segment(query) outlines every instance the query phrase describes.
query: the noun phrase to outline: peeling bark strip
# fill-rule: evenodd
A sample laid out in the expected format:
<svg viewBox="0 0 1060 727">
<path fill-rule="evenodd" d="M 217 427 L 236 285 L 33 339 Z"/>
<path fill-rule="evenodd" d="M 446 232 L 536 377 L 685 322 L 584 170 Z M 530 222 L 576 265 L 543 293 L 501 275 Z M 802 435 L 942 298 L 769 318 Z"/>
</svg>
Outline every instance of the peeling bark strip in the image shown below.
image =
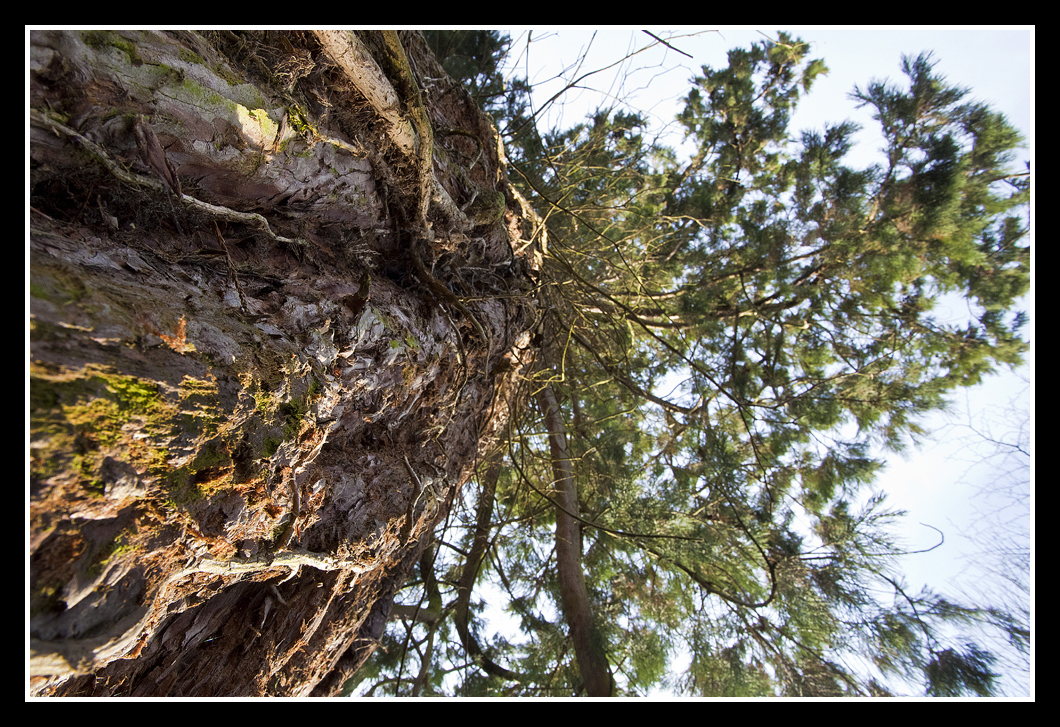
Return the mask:
<svg viewBox="0 0 1060 727">
<path fill-rule="evenodd" d="M 452 264 L 441 283 L 475 296 L 472 324 L 487 331 L 454 345 L 452 318 L 431 291 L 421 286 L 379 190 L 419 206 L 423 188 L 406 172 L 422 158 L 394 85 L 369 54 L 340 64 L 330 50 L 359 47 L 355 34 L 256 32 L 33 31 L 30 40 L 30 582 L 32 696 L 299 696 L 336 694 L 377 646 L 394 598 L 481 455 L 504 426 L 507 406 L 492 406 L 499 388 L 513 386 L 510 376 L 486 375 L 495 360 L 525 346 L 534 315 L 525 297 L 534 285 L 523 271 L 534 264 L 512 256 L 510 233 L 524 213 L 475 227 L 459 212 L 477 186 L 504 200 L 510 195 L 490 123 L 443 75 L 416 34 L 401 33 L 412 74 L 428 73 L 434 85 L 421 102 L 432 121 L 473 132 L 487 153 L 455 183 L 430 175 L 432 237 L 423 256 L 483 259 L 492 272 L 485 283 Z M 460 137 L 446 137 L 433 143 L 440 154 Z"/>
<path fill-rule="evenodd" d="M 180 183 L 173 166 L 169 161 L 149 123 L 141 116 L 135 121 L 134 130 L 142 161 L 156 173 L 174 195 L 180 197 L 182 193 Z"/>
<path fill-rule="evenodd" d="M 88 639 L 70 639 L 53 642 L 31 640 L 30 676 L 55 675 L 73 675 L 104 667 L 113 658 L 126 652 L 135 642 L 141 632 L 148 627 L 153 614 L 148 611 L 135 625 L 127 623 L 121 624 L 113 636 L 105 636 Z M 289 575 L 279 585 L 297 576 L 303 566 L 322 571 L 345 570 L 355 574 L 366 573 L 379 564 L 371 561 L 343 560 L 327 555 L 301 550 L 294 550 L 255 558 L 221 561 L 208 558 L 170 576 L 160 587 L 155 600 L 160 600 L 167 588 L 186 578 L 202 573 L 226 576 L 256 573 L 275 568 L 289 568 Z"/>
<path fill-rule="evenodd" d="M 557 499 L 561 507 L 556 508 L 556 544 L 557 564 L 564 615 L 570 628 L 580 671 L 588 696 L 603 697 L 612 696 L 613 684 L 605 651 L 594 633 L 593 614 L 582 569 L 581 534 L 579 521 L 571 515 L 579 512 L 576 483 L 571 462 L 571 454 L 567 445 L 566 430 L 554 391 L 550 386 L 545 386 L 538 395 L 538 402 L 543 414 L 548 433 Z"/>
<path fill-rule="evenodd" d="M 420 141 L 415 132 L 411 120 L 404 115 L 399 95 L 382 69 L 369 50 L 353 31 L 343 30 L 314 31 L 315 36 L 325 51 L 385 123 L 388 137 L 406 156 L 414 157 L 419 154 Z"/>
</svg>

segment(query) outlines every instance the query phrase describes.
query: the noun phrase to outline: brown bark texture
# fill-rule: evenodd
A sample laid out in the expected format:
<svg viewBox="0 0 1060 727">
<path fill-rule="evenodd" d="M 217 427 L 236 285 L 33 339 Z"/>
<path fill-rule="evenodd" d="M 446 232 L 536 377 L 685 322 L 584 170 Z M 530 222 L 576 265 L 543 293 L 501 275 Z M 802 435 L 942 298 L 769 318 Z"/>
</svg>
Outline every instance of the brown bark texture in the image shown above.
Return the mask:
<svg viewBox="0 0 1060 727">
<path fill-rule="evenodd" d="M 31 696 L 299 696 L 335 694 L 376 647 L 394 597 L 486 448 L 503 428 L 511 383 L 533 363 L 529 332 L 535 323 L 528 224 L 505 174 L 503 151 L 491 122 L 434 61 L 418 33 L 35 31 L 30 35 L 29 535 Z M 428 156 L 412 122 L 422 110 L 434 131 Z M 403 71 L 384 50 L 396 36 L 408 59 Z M 412 76 L 423 101 L 401 94 Z M 429 229 L 410 229 L 426 207 Z"/>
</svg>

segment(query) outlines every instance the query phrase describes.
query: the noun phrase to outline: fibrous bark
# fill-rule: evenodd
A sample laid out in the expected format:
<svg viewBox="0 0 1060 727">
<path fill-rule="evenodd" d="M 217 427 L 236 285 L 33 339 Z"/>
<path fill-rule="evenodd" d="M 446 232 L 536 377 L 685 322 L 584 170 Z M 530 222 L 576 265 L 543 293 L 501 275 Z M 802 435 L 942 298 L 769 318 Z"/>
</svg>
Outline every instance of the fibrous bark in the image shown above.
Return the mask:
<svg viewBox="0 0 1060 727">
<path fill-rule="evenodd" d="M 400 36 L 432 126 L 472 133 L 434 136 L 427 234 L 416 259 L 453 299 L 421 284 L 396 217 L 413 220 L 422 200 L 419 138 L 394 136 L 410 107 L 381 71 L 369 77 L 340 63 L 333 50 L 345 43 L 377 58 L 378 39 L 369 34 L 76 32 L 41 31 L 31 34 L 30 449 L 31 694 L 38 695 L 322 695 L 335 693 L 370 654 L 384 626 L 394 596 L 489 441 L 503 424 L 505 386 L 531 360 L 528 261 L 512 253 L 523 224 L 491 123 L 435 64 L 415 32 Z M 383 113 L 371 96 L 376 92 L 396 102 Z"/>
</svg>

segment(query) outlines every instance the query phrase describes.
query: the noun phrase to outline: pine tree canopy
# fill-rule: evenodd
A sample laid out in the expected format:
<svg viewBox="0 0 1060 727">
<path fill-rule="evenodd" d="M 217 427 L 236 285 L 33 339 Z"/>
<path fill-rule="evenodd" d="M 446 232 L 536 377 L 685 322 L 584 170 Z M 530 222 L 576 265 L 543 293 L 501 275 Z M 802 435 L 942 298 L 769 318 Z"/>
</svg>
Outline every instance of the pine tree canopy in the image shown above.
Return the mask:
<svg viewBox="0 0 1060 727">
<path fill-rule="evenodd" d="M 851 91 L 851 105 L 869 108 L 885 142 L 872 166 L 852 166 L 847 160 L 858 126 L 844 121 L 797 135 L 788 122 L 826 68 L 803 41 L 786 35 L 729 52 L 727 68 L 703 67 L 682 102 L 683 152 L 653 145 L 637 114 L 603 109 L 573 128 L 540 132 L 529 115 L 522 83 L 503 87 L 496 65 L 508 42 L 497 34 L 437 35 L 431 40 L 451 71 L 466 78 L 506 135 L 510 177 L 540 216 L 540 354 L 514 402 L 512 425 L 501 452 L 481 466 L 480 488 L 466 496 L 400 598 L 446 618 L 410 620 L 391 628 L 375 662 L 361 672 L 358 693 L 563 696 L 592 694 L 587 653 L 611 676 L 611 694 L 640 695 L 659 689 L 695 696 L 989 695 L 995 693 L 994 657 L 975 641 L 982 623 L 1010 623 L 1004 617 L 906 586 L 896 564 L 902 551 L 890 533 L 896 513 L 873 486 L 885 452 L 899 450 L 921 434 L 921 418 L 1000 367 L 1019 365 L 1028 351 L 1019 300 L 1030 288 L 1029 169 L 1013 168 L 1013 150 L 1024 142 L 1005 118 L 936 74 L 930 53 L 901 60 L 902 83 L 872 81 Z M 568 547 L 579 557 L 587 597 L 580 607 L 569 602 L 561 562 Z M 482 627 L 486 601 L 508 613 L 519 633 L 491 637 Z M 936 310 L 944 299 L 962 301 L 971 315 L 960 324 L 943 320 Z M 579 646 L 572 611 L 590 613 L 586 647 Z M 566 522 L 574 523 L 575 543 L 556 537 Z"/>
</svg>

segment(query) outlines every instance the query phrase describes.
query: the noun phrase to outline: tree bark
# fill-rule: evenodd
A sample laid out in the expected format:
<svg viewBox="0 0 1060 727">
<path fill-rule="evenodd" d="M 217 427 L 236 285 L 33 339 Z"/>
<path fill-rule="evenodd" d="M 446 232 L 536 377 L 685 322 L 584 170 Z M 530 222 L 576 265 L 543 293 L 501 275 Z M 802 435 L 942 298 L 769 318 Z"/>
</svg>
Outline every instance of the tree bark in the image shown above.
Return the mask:
<svg viewBox="0 0 1060 727">
<path fill-rule="evenodd" d="M 404 231 L 389 213 L 421 208 L 423 168 L 408 104 L 376 63 L 378 39 L 370 34 L 34 31 L 30 40 L 31 221 L 30 240 L 30 567 L 31 695 L 232 696 L 335 694 L 371 653 L 382 633 L 394 596 L 508 412 L 492 402 L 516 370 L 496 365 L 503 355 L 530 359 L 529 259 L 513 255 L 512 239 L 523 235 L 523 213 L 507 183 L 502 152 L 490 121 L 436 64 L 417 33 L 399 35 L 431 123 L 472 133 L 433 138 L 428 234 L 417 254 L 452 300 L 417 282 Z M 501 202 L 487 215 L 471 202 L 485 198 Z M 341 62 L 352 47 L 360 65 Z"/>
</svg>

